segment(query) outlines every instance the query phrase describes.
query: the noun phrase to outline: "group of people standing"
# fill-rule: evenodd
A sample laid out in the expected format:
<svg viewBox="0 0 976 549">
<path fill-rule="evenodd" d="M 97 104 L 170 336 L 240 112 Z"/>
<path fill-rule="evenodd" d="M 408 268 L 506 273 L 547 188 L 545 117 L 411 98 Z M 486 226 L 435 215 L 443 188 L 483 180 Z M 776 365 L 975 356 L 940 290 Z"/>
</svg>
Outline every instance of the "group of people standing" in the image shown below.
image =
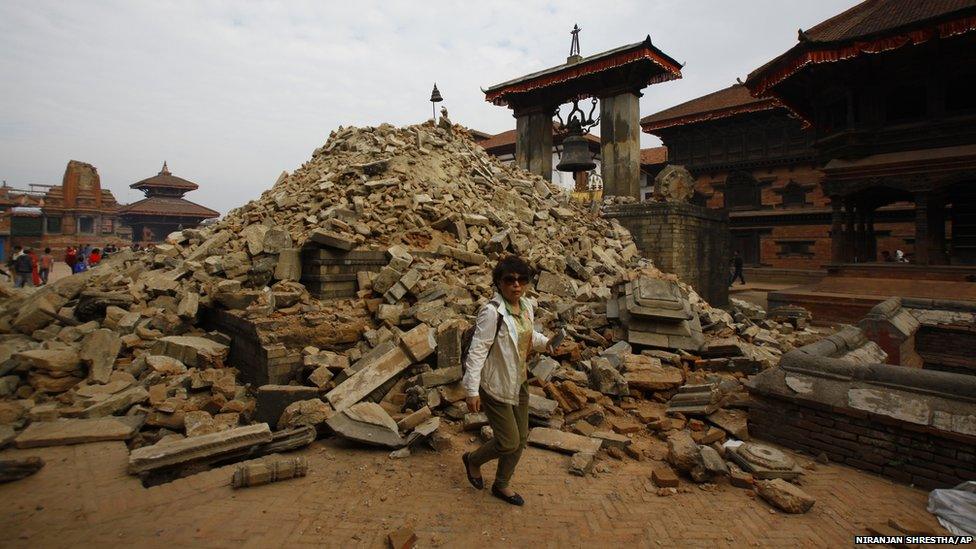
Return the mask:
<svg viewBox="0 0 976 549">
<path fill-rule="evenodd" d="M 77 273 L 85 271 L 89 268 L 94 266 L 101 262 L 103 256 L 102 251 L 98 248 L 93 248 L 88 245 L 83 246 L 68 246 L 65 252 L 65 262 L 70 268 L 72 273 Z M 106 246 L 105 251 L 107 255 L 110 251 L 110 247 Z"/>
<path fill-rule="evenodd" d="M 26 286 L 39 286 L 47 284 L 49 276 L 54 264 L 54 260 L 50 248 L 45 248 L 42 254 L 38 255 L 35 250 L 30 247 L 14 246 L 13 254 L 7 263 L 10 272 L 6 273 L 12 278 L 15 287 L 20 288 Z M 64 260 L 73 274 L 82 272 L 100 263 L 104 256 L 113 252 L 117 249 L 113 245 L 106 246 L 104 250 L 86 245 L 70 246 L 66 247 Z"/>
<path fill-rule="evenodd" d="M 34 250 L 29 247 L 14 246 L 14 253 L 8 263 L 15 287 L 20 288 L 26 286 L 39 286 L 47 283 L 50 272 L 53 266 L 53 259 L 50 248 L 45 248 L 44 253 L 38 256 Z"/>
</svg>

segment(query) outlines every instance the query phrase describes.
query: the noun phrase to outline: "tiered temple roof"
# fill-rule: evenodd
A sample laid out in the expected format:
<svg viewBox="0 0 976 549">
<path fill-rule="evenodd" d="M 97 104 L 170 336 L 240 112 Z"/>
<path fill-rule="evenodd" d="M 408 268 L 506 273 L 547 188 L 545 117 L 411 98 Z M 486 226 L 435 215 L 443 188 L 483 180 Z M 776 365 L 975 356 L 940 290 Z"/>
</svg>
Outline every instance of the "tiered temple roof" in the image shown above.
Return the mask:
<svg viewBox="0 0 976 549">
<path fill-rule="evenodd" d="M 868 54 L 877 54 L 907 46 L 919 45 L 934 39 L 943 39 L 976 30 L 976 0 L 949 0 L 906 2 L 898 0 L 867 0 L 805 31 L 799 30 L 797 44 L 781 55 L 749 74 L 746 84 L 753 96 L 760 97 L 774 95 L 790 109 L 809 121 L 808 106 L 789 103 L 780 94 L 770 91 L 798 72 L 809 66 L 848 60 Z"/>
<path fill-rule="evenodd" d="M 182 198 L 185 193 L 199 188 L 198 184 L 172 175 L 164 161 L 162 169 L 157 175 L 132 184 L 130 188 L 140 189 L 145 192 L 147 198 L 122 207 L 119 212 L 124 217 L 147 216 L 193 218 L 205 219 L 219 217 L 220 213 Z"/>
</svg>

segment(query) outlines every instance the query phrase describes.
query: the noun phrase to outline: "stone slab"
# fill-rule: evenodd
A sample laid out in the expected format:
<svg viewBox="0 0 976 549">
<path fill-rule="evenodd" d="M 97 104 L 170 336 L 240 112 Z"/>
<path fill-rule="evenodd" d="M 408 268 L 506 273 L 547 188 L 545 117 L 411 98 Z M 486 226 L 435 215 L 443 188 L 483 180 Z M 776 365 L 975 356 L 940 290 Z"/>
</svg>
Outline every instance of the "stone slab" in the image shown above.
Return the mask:
<svg viewBox="0 0 976 549">
<path fill-rule="evenodd" d="M 529 431 L 528 444 L 556 451 L 561 453 L 572 454 L 579 452 L 594 454 L 599 450 L 602 444 L 601 440 L 543 427 L 535 427 Z"/>
<path fill-rule="evenodd" d="M 146 416 L 139 416 L 111 417 L 92 419 L 65 419 L 47 422 L 34 422 L 16 437 L 14 443 L 17 448 L 27 448 L 75 444 L 115 440 L 127 440 L 133 437 L 142 425 Z"/>
<path fill-rule="evenodd" d="M 134 450 L 130 453 L 128 469 L 130 473 L 135 474 L 200 461 L 212 460 L 224 455 L 243 450 L 255 445 L 270 443 L 273 437 L 268 424 L 260 423 L 254 425 L 239 427 L 216 433 L 198 436 L 175 441 L 159 443 Z"/>
<path fill-rule="evenodd" d="M 366 365 L 327 394 L 326 397 L 336 411 L 342 411 L 359 401 L 371 392 L 408 367 L 411 363 L 411 359 L 398 347 L 394 347 Z"/>
</svg>

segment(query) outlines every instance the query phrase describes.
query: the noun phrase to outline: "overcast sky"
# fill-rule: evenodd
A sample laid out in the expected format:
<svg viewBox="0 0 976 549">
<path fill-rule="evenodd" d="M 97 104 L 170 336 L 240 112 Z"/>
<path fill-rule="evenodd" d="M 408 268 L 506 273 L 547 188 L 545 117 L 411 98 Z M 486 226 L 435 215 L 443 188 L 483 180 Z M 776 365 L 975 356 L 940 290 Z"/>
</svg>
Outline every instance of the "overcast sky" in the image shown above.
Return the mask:
<svg viewBox="0 0 976 549">
<path fill-rule="evenodd" d="M 515 125 L 510 110 L 485 103 L 481 88 L 562 63 L 568 53 L 572 25 L 579 22 L 582 55 L 590 55 L 651 36 L 655 45 L 685 65 L 682 80 L 648 87 L 639 103 L 643 116 L 727 86 L 795 44 L 797 28 L 807 28 L 857 3 L 853 0 L 778 0 L 508 1 L 454 2 L 370 0 L 289 2 L 177 1 L 56 2 L 0 0 L 0 178 L 21 189 L 32 183 L 59 184 L 69 158 L 96 165 L 103 185 L 122 203 L 142 198 L 127 185 L 157 173 L 164 159 L 174 174 L 202 185 L 187 198 L 225 213 L 269 188 L 282 170 L 295 170 L 340 125 L 412 124 L 430 117 L 429 93 L 436 80 L 453 121 L 494 134 Z M 658 144 L 656 138 L 644 135 L 644 147 Z"/>
</svg>

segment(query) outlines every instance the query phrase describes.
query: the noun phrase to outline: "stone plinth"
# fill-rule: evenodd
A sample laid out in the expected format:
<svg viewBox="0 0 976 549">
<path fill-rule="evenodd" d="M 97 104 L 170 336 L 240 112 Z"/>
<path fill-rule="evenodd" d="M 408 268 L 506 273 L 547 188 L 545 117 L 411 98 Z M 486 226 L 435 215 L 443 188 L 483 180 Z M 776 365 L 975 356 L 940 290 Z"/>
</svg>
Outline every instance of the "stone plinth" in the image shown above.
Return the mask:
<svg viewBox="0 0 976 549">
<path fill-rule="evenodd" d="M 754 436 L 815 454 L 825 453 L 831 460 L 926 488 L 951 487 L 976 476 L 976 455 L 971 451 L 976 443 L 976 379 L 972 376 L 856 360 L 857 347 L 865 339 L 858 328 L 849 327 L 837 334 L 785 354 L 778 365 L 751 378 L 747 385 L 755 403 L 749 414 L 749 431 Z"/>
<path fill-rule="evenodd" d="M 723 211 L 716 211 L 686 203 L 668 202 L 649 202 L 637 204 L 618 205 L 605 208 L 604 216 L 618 221 L 631 232 L 636 243 L 644 256 L 650 258 L 659 269 L 676 274 L 681 280 L 692 285 L 699 294 L 713 306 L 722 307 L 728 303 L 729 253 L 728 215 Z"/>
</svg>

